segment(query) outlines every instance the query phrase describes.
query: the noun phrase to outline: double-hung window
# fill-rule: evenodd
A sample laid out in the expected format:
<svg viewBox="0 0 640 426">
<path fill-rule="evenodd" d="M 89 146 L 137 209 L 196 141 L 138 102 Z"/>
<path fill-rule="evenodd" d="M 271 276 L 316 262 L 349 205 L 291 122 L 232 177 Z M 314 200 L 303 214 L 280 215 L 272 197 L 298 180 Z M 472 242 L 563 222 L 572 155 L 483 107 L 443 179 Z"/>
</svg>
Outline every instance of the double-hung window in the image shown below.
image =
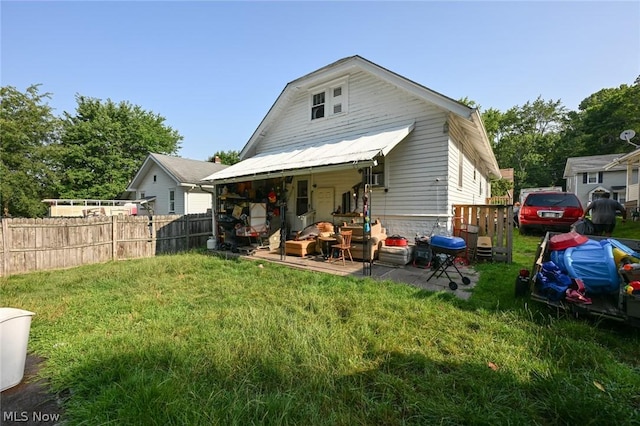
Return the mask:
<svg viewBox="0 0 640 426">
<path fill-rule="evenodd" d="M 175 190 L 171 189 L 172 190 L 169 190 L 169 213 L 175 213 Z"/>
<path fill-rule="evenodd" d="M 297 184 L 296 209 L 296 215 L 300 215 L 304 214 L 308 212 L 309 199 L 308 186 L 308 180 L 298 180 Z"/>
<path fill-rule="evenodd" d="M 346 78 L 333 81 L 321 86 L 310 89 L 311 99 L 311 120 L 316 120 L 342 114 L 347 112 L 348 99 L 347 98 L 348 87 Z"/>
<path fill-rule="evenodd" d="M 601 171 L 599 172 L 585 172 L 583 175 L 583 184 L 598 184 L 603 183 L 603 172 Z"/>
<path fill-rule="evenodd" d="M 325 92 L 321 92 L 313 95 L 312 106 L 312 114 L 311 116 L 312 120 L 321 118 L 325 117 Z"/>
</svg>

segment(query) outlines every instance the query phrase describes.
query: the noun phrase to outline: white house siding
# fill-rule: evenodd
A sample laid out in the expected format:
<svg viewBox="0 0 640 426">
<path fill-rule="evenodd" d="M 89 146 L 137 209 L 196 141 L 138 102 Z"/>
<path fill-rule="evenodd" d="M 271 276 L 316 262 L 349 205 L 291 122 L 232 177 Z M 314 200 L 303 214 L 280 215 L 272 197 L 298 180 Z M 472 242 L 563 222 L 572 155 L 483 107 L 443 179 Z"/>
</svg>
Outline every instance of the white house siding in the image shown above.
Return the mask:
<svg viewBox="0 0 640 426">
<path fill-rule="evenodd" d="M 205 213 L 211 209 L 212 201 L 212 194 L 201 191 L 198 187 L 194 188 L 183 186 L 178 186 L 175 180 L 156 164 L 152 164 L 147 172 L 142 178 L 136 195 L 139 197 L 143 194 L 148 197 L 153 196 L 157 197 L 154 203 L 154 214 L 162 215 L 167 214 L 188 214 Z M 175 203 L 173 212 L 169 212 L 169 192 L 172 188 L 175 192 Z M 155 174 L 156 182 L 152 181 Z"/>
<path fill-rule="evenodd" d="M 176 201 L 179 197 L 178 190 L 176 182 L 163 170 L 158 165 L 154 164 L 149 168 L 149 171 L 144 175 L 138 188 L 138 196 L 140 196 L 143 192 L 146 197 L 153 196 L 157 197 L 154 203 L 154 214 L 168 214 L 169 200 L 168 188 L 176 188 Z M 156 181 L 153 180 L 154 174 L 156 177 Z"/>
<path fill-rule="evenodd" d="M 401 125 L 415 121 L 415 128 L 409 136 L 390 152 L 385 161 L 385 188 L 373 188 L 371 203 L 372 217 L 381 219 L 389 232 L 410 236 L 429 232 L 438 218 L 449 219 L 452 203 L 474 203 L 485 198 L 479 195 L 480 180 L 483 180 L 483 193 L 487 191 L 486 177 L 478 171 L 474 181 L 473 172 L 475 166 L 473 158 L 465 158 L 463 188 L 459 189 L 457 185 L 458 150 L 445 127 L 448 112 L 422 100 L 387 82 L 361 71 L 351 74 L 348 81 L 348 112 L 342 115 L 311 121 L 310 116 L 310 92 L 301 88 L 256 147 L 256 153 L 277 150 L 295 149 L 306 142 L 330 141 Z M 315 183 L 320 187 L 333 187 L 335 191 L 335 206 L 340 205 L 342 193 L 348 190 L 362 178 L 354 171 L 342 173 L 314 174 L 309 184 Z M 288 219 L 294 229 L 300 224 L 292 209 L 288 214 Z M 295 196 L 295 188 L 291 188 L 290 195 Z M 296 206 L 292 198 L 288 206 Z"/>
<path fill-rule="evenodd" d="M 331 141 L 369 132 L 402 125 L 417 118 L 424 107 L 423 102 L 390 84 L 375 78 L 364 72 L 358 72 L 350 76 L 348 85 L 349 113 L 317 120 L 310 120 L 309 91 L 301 90 L 279 117 L 256 148 L 258 154 L 265 151 L 295 149 L 306 141 Z"/>
<path fill-rule="evenodd" d="M 446 112 L 362 71 L 351 75 L 348 82 L 348 113 L 319 120 L 310 121 L 309 91 L 300 91 L 257 147 L 257 153 L 297 147 L 306 140 L 314 141 L 323 140 L 329 141 L 401 125 L 415 120 L 415 127 L 412 133 L 390 153 L 386 159 L 385 182 L 388 192 L 384 192 L 384 188 L 374 188 L 371 200 L 373 217 L 379 217 L 377 209 L 383 207 L 385 227 L 413 233 L 422 232 L 439 216 L 446 212 L 447 136 L 442 130 L 446 119 Z M 362 178 L 357 174 L 345 181 L 342 174 L 336 173 L 323 179 L 335 179 L 335 206 L 341 204 L 341 195 Z M 323 187 L 333 187 L 331 181 L 317 182 L 321 175 L 316 175 L 316 183 Z M 436 177 L 441 178 L 441 188 L 434 186 Z M 294 215 L 292 225 L 297 220 Z"/>
<path fill-rule="evenodd" d="M 449 128 L 449 190 L 449 206 L 456 204 L 484 204 L 490 193 L 490 182 L 487 171 L 482 169 L 480 159 L 478 153 L 473 150 L 471 144 L 455 123 L 450 123 Z M 463 167 L 462 184 L 459 183 L 459 150 L 463 149 Z M 449 208 L 448 214 L 452 214 Z"/>
</svg>

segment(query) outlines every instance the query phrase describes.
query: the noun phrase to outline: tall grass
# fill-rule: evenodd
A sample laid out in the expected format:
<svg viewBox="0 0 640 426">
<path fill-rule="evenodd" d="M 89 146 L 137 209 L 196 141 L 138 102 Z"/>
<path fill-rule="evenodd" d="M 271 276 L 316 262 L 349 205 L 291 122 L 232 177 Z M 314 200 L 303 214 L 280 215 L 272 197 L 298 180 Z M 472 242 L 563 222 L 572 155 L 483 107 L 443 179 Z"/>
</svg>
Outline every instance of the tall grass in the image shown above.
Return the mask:
<svg viewBox="0 0 640 426">
<path fill-rule="evenodd" d="M 256 261 L 226 260 L 198 252 L 11 277 L 0 281 L 1 303 L 35 311 L 28 350 L 46 358 L 41 374 L 50 379 L 53 389 L 65 397 L 65 416 L 69 424 L 89 425 L 110 424 L 206 424 L 385 424 L 499 424 L 640 424 L 640 381 L 639 332 L 625 327 L 560 318 L 514 297 L 513 282 L 519 268 L 531 268 L 539 237 L 515 237 L 514 265 L 480 264 L 481 279 L 470 301 L 461 301 L 446 293 L 432 293 L 401 284 L 312 273 Z"/>
</svg>

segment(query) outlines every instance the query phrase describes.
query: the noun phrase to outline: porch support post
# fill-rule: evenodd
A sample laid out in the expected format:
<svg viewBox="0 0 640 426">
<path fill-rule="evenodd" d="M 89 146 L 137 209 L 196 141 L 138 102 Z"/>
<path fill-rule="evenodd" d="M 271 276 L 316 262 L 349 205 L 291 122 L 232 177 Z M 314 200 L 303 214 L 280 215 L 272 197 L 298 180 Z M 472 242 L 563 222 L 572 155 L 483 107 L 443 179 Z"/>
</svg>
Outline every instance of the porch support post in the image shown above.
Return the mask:
<svg viewBox="0 0 640 426">
<path fill-rule="evenodd" d="M 212 203 L 212 236 L 214 240 L 214 247 L 216 250 L 219 246 L 218 241 L 217 217 L 218 213 L 217 209 L 218 203 L 218 195 L 217 186 L 213 184 Z"/>
<path fill-rule="evenodd" d="M 286 179 L 283 174 L 282 179 L 282 186 L 281 193 L 279 199 L 280 207 L 279 205 L 281 221 L 280 236 L 280 260 L 282 261 L 286 260 L 286 251 L 287 229 L 287 209 L 288 195 L 286 189 Z"/>
<path fill-rule="evenodd" d="M 371 215 L 370 211 L 371 207 L 371 194 L 370 190 L 372 182 L 372 164 L 367 167 L 363 168 L 363 238 L 363 275 L 367 276 L 371 276 L 372 272 L 371 245 Z"/>
</svg>

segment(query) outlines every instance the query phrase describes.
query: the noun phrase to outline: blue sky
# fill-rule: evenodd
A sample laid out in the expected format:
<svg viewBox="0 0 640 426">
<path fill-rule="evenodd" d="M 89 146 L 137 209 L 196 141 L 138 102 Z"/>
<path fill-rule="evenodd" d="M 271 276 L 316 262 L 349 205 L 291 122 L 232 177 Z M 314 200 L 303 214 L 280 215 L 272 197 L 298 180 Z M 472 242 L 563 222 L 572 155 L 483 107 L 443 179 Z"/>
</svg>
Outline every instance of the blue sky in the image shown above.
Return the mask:
<svg viewBox="0 0 640 426">
<path fill-rule="evenodd" d="M 106 100 L 127 101 L 166 118 L 166 123 L 185 137 L 179 155 L 203 161 L 219 150 L 241 150 L 288 82 L 347 56 L 358 55 L 454 99 L 469 97 L 484 109 L 496 108 L 502 111 L 538 98 L 560 100 L 566 108 L 576 111 L 581 100 L 601 89 L 632 83 L 640 73 L 640 2 L 513 1 L 313 2 L 125 1 L 97 2 L 39 1 L 1 1 L 0 6 L 1 32 L 1 84 L 23 90 L 31 84 L 41 84 L 41 92 L 50 92 L 55 115 L 76 111 L 75 94 Z"/>
</svg>

